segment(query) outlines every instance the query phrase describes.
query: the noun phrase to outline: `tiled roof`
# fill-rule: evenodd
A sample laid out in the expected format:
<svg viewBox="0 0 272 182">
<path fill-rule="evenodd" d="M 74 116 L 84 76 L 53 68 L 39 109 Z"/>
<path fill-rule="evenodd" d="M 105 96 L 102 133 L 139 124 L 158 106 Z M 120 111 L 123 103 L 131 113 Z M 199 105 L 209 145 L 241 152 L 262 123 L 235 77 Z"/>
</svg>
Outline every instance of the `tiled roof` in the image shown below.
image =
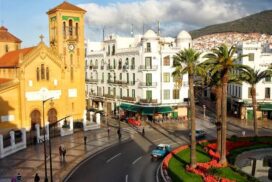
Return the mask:
<svg viewBox="0 0 272 182">
<path fill-rule="evenodd" d="M 21 43 L 22 41 L 7 31 L 9 30 L 3 26 L 1 26 L 0 29 L 0 42 L 8 42 Z"/>
<path fill-rule="evenodd" d="M 58 10 L 66 10 L 79 11 L 86 12 L 85 10 L 76 6 L 65 1 L 64 2 L 54 8 L 49 10 L 47 13 L 48 14 L 50 14 L 56 12 Z"/>
<path fill-rule="evenodd" d="M 17 67 L 19 62 L 20 55 L 24 56 L 24 55 L 28 54 L 31 50 L 35 48 L 36 47 L 30 47 L 28 48 L 21 49 L 14 51 L 12 51 L 7 53 L 1 57 L 0 58 L 0 67 Z"/>
<path fill-rule="evenodd" d="M 13 79 L 1 78 L 0 79 L 0 84 L 1 84 L 11 81 Z"/>
</svg>

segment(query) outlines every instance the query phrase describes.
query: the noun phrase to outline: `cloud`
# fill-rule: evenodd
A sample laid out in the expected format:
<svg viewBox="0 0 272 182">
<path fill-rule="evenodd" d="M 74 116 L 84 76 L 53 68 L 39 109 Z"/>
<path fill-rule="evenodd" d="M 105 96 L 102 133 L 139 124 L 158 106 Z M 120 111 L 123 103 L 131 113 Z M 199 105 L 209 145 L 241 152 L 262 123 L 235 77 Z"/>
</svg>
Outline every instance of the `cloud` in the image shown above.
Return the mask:
<svg viewBox="0 0 272 182">
<path fill-rule="evenodd" d="M 86 17 L 87 26 L 92 30 L 90 31 L 94 33 L 97 28 L 105 27 L 109 31 L 120 34 L 129 33 L 131 28 L 131 24 L 133 24 L 135 31 L 139 33 L 142 31 L 143 24 L 145 24 L 146 28 L 154 28 L 156 26 L 155 22 L 160 21 L 162 26 L 163 34 L 168 35 L 179 32 L 182 29 L 189 30 L 217 23 L 233 20 L 249 14 L 246 9 L 242 8 L 240 3 L 236 0 L 162 0 L 145 0 L 143 1 L 139 1 L 124 3 L 118 3 L 118 2 L 105 5 L 101 5 L 93 3 L 84 4 L 78 5 L 87 10 Z"/>
</svg>

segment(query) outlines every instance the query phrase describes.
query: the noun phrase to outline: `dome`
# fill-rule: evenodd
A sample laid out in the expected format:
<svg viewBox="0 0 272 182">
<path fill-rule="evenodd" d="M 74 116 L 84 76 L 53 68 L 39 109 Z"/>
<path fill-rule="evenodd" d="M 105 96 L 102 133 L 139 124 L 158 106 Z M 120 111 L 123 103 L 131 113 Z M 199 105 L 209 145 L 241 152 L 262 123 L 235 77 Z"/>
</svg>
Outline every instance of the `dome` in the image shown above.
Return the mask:
<svg viewBox="0 0 272 182">
<path fill-rule="evenodd" d="M 144 37 L 145 38 L 156 38 L 157 36 L 157 35 L 153 30 L 149 30 L 145 32 Z"/>
<path fill-rule="evenodd" d="M 186 31 L 182 31 L 178 34 L 177 39 L 192 39 L 190 34 Z"/>
</svg>

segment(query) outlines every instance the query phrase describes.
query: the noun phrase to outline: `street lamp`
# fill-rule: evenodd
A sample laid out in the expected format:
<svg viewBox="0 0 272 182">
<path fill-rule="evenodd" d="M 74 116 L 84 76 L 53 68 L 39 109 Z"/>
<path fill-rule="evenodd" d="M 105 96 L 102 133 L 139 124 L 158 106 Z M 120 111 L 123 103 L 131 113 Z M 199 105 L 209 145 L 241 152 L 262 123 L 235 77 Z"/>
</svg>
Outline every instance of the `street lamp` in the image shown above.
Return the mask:
<svg viewBox="0 0 272 182">
<path fill-rule="evenodd" d="M 118 107 L 118 115 L 119 125 L 119 129 L 120 127 L 120 104 Z M 118 104 L 118 99 L 115 99 L 117 106 Z"/>
<path fill-rule="evenodd" d="M 46 101 L 51 100 L 52 102 L 53 97 L 52 97 L 50 98 L 49 98 L 45 100 L 42 101 L 43 107 L 42 106 L 43 112 L 43 116 L 44 132 L 44 157 L 45 173 L 45 182 L 48 182 L 47 169 L 46 151 L 46 136 L 45 138 L 46 132 L 45 122 L 44 115 L 44 106 L 45 102 L 48 102 Z M 53 181 L 52 170 L 52 166 L 51 151 L 51 146 L 50 137 L 48 134 L 49 145 L 50 149 L 49 147 L 50 166 L 50 169 L 51 181 Z"/>
<path fill-rule="evenodd" d="M 204 106 L 203 104 L 203 116 L 205 120 L 206 116 L 206 112 L 205 114 L 206 108 L 205 104 Z"/>
</svg>

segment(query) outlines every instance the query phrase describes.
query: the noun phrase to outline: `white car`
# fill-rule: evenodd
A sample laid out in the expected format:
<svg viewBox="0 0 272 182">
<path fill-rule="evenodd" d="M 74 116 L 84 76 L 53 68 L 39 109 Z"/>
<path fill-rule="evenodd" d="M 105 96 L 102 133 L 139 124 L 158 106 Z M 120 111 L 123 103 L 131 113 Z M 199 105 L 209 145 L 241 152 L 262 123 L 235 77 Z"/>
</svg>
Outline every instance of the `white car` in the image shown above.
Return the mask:
<svg viewBox="0 0 272 182">
<path fill-rule="evenodd" d="M 204 138 L 206 136 L 206 132 L 203 130 L 196 130 L 196 137 L 197 139 L 202 138 Z M 189 135 L 191 138 L 191 133 Z"/>
</svg>

